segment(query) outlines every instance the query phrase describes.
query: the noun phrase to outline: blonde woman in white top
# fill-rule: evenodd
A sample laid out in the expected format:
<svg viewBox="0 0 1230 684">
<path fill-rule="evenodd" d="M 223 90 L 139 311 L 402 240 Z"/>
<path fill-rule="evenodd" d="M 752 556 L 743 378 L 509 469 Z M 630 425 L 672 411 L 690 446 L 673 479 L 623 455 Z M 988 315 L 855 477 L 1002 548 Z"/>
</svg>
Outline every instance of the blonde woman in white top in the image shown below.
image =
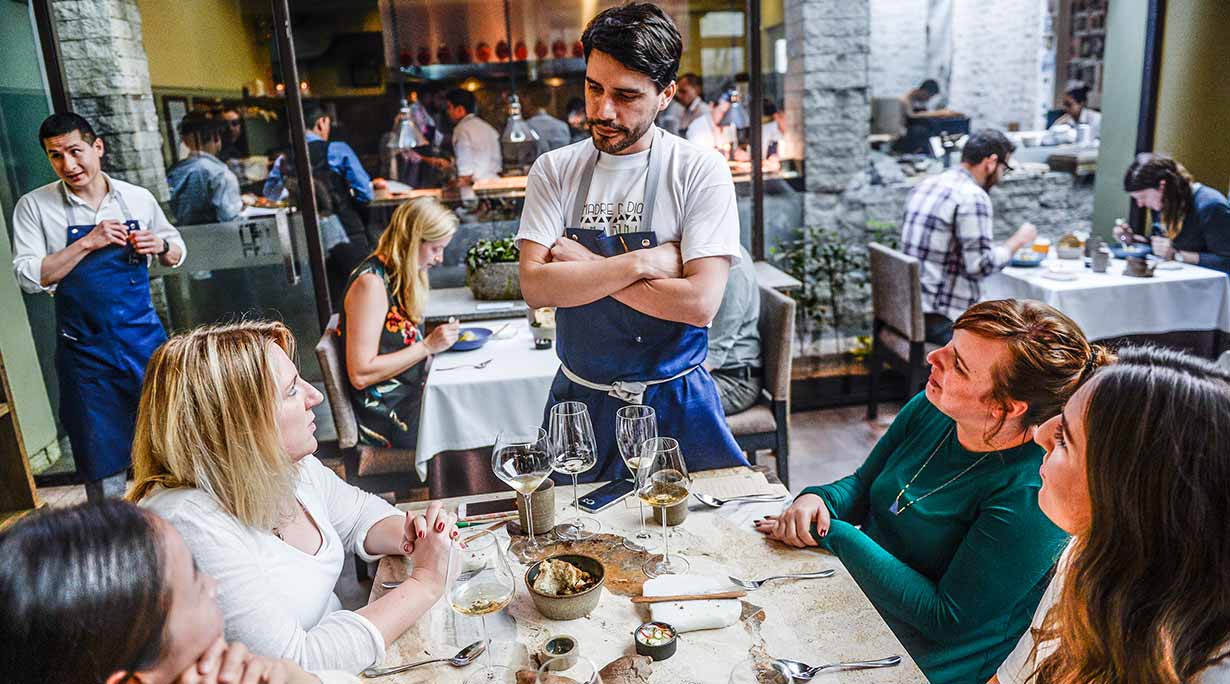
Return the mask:
<svg viewBox="0 0 1230 684">
<path fill-rule="evenodd" d="M 1069 399 L 1061 414 L 1040 426 L 1035 439 L 1048 451 L 1040 471 L 1043 483 L 1038 496 L 1039 507 L 1058 526 L 1074 536 L 1038 609 L 1033 624 L 991 681 L 1000 684 L 1091 684 L 1230 684 L 1230 548 L 1219 535 L 1230 526 L 1230 500 L 1224 488 L 1230 477 L 1230 377 L 1210 362 L 1175 351 L 1150 348 L 1121 349 L 1117 363 L 1102 369 Z"/>
<path fill-rule="evenodd" d="M 150 360 L 141 399 L 133 451 L 137 482 L 130 498 L 158 512 L 180 532 L 202 570 L 216 579 L 228 640 L 241 642 L 257 654 L 288 659 L 309 670 L 338 670 L 354 673 L 382 661 L 387 647 L 426 613 L 443 593 L 449 542 L 456 535 L 455 518 L 435 504 L 415 518 L 344 482 L 312 456 L 317 446 L 312 408 L 323 400 L 320 394 L 297 374 L 293 338 L 284 324 L 269 322 L 246 323 L 204 327 L 170 339 Z M 368 562 L 388 553 L 411 556 L 414 570 L 404 584 L 357 611 L 344 611 L 333 591 L 349 551 Z"/>
</svg>

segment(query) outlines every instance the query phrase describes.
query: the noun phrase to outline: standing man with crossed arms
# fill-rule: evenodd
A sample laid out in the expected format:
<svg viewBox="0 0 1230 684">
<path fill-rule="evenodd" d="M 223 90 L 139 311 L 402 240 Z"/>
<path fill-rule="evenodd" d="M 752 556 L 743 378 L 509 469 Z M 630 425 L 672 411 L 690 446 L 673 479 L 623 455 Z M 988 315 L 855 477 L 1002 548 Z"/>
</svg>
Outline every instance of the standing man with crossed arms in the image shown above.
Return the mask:
<svg viewBox="0 0 1230 684">
<path fill-rule="evenodd" d="M 731 264 L 740 258 L 739 227 L 734 187 L 728 167 L 719 154 L 658 130 L 653 121 L 674 97 L 682 43 L 677 27 L 660 9 L 646 2 L 605 10 L 591 21 L 582 37 L 587 63 L 585 91 L 590 138 L 542 155 L 530 172 L 519 233 L 521 288 L 530 306 L 557 306 L 557 344 L 562 366 L 552 385 L 548 405 L 571 399 L 587 404 L 597 440 L 597 466 L 585 474 L 586 480 L 608 480 L 625 475 L 614 439 L 616 411 L 624 405 L 642 403 L 656 408 L 659 435 L 677 438 L 690 469 L 699 470 L 747 464 L 729 430 L 712 379 L 703 366 L 707 354 L 708 327 L 720 305 Z"/>
</svg>

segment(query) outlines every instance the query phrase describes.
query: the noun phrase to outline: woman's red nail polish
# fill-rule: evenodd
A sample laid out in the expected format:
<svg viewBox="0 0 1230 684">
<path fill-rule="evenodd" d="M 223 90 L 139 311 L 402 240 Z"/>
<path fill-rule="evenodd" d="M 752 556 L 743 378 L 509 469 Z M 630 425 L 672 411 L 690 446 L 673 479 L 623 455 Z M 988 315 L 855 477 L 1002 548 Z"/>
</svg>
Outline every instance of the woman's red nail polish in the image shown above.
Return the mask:
<svg viewBox="0 0 1230 684">
<path fill-rule="evenodd" d="M 420 530 L 417 533 L 418 538 L 424 538 L 426 533 Z"/>
<path fill-rule="evenodd" d="M 438 522 L 436 526 L 436 531 L 439 532 L 443 532 L 445 526 L 443 522 Z"/>
<path fill-rule="evenodd" d="M 456 539 L 458 536 L 458 531 L 454 530 L 450 535 L 451 539 Z"/>
</svg>

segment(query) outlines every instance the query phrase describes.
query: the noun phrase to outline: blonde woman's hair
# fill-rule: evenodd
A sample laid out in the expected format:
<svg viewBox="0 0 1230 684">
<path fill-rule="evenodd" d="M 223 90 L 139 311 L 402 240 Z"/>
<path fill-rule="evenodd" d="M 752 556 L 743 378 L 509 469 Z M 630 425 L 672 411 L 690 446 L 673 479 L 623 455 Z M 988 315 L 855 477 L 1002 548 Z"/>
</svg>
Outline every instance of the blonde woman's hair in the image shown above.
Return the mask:
<svg viewBox="0 0 1230 684">
<path fill-rule="evenodd" d="M 137 503 L 155 488 L 196 488 L 213 495 L 223 509 L 248 526 L 269 530 L 277 524 L 278 516 L 294 493 L 295 466 L 283 447 L 276 414 L 279 392 L 270 352 L 275 344 L 294 359 L 295 347 L 293 335 L 282 322 L 248 321 L 234 324 L 205 326 L 173 337 L 154 352 L 148 364 L 140 399 L 132 452 L 136 483 L 128 498 Z"/>
<path fill-rule="evenodd" d="M 399 306 L 405 316 L 417 325 L 423 322 L 429 285 L 426 272 L 421 270 L 418 259 L 421 242 L 445 240 L 456 232 L 459 222 L 455 214 L 433 197 L 421 197 L 402 203 L 394 212 L 373 253 L 383 261 L 396 301 L 389 304 Z"/>
</svg>

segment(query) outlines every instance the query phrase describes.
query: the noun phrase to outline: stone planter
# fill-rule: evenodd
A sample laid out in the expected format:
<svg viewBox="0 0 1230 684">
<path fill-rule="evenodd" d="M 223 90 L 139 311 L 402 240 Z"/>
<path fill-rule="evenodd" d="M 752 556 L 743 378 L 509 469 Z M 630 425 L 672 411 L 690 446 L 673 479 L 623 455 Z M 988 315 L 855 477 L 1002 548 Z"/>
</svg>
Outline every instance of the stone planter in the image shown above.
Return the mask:
<svg viewBox="0 0 1230 684">
<path fill-rule="evenodd" d="M 486 264 L 467 274 L 467 285 L 476 299 L 481 300 L 514 300 L 522 298 L 519 280 L 519 264 L 514 262 Z"/>
</svg>

